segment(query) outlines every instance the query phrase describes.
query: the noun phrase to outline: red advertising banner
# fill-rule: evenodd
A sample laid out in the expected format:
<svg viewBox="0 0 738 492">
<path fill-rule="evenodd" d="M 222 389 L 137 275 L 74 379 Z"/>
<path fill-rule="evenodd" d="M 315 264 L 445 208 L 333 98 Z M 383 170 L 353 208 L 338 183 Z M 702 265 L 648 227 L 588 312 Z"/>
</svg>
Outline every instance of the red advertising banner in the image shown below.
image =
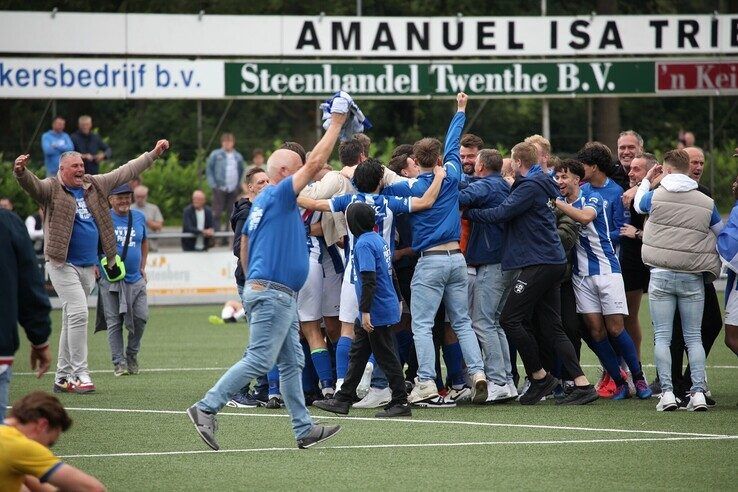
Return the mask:
<svg viewBox="0 0 738 492">
<path fill-rule="evenodd" d="M 715 94 L 722 94 L 728 92 L 738 92 L 738 59 L 733 61 L 665 62 L 656 62 L 656 86 L 657 92 L 681 92 L 688 93 L 701 92 Z"/>
</svg>

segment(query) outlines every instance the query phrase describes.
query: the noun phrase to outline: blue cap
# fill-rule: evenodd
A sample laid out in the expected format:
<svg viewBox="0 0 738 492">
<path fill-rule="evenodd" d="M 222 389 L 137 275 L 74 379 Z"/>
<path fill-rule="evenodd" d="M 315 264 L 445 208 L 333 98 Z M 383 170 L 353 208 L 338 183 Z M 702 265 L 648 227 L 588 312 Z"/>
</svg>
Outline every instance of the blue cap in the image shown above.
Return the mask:
<svg viewBox="0 0 738 492">
<path fill-rule="evenodd" d="M 111 195 L 132 194 L 133 190 L 132 189 L 128 183 L 126 183 L 114 189 L 109 192 L 109 196 Z"/>
</svg>

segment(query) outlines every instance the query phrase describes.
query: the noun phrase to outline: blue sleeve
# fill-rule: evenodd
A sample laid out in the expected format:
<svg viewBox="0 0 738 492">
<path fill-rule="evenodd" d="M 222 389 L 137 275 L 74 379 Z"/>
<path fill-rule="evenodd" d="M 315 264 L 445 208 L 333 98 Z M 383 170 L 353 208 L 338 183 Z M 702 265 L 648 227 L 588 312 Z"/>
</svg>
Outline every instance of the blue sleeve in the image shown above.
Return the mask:
<svg viewBox="0 0 738 492">
<path fill-rule="evenodd" d="M 413 193 L 413 190 L 407 181 L 402 181 L 397 183 L 384 187 L 381 193 L 383 195 L 388 196 L 409 197 L 416 196 L 420 197 L 422 194 L 419 196 Z"/>
<path fill-rule="evenodd" d="M 474 222 L 489 223 L 497 223 L 506 222 L 514 218 L 528 210 L 533 203 L 535 198 L 534 193 L 529 192 L 527 183 L 519 186 L 507 197 L 503 203 L 496 207 L 487 209 L 471 209 L 464 212 L 464 217 Z"/>
<path fill-rule="evenodd" d="M 627 223 L 624 206 L 622 202 L 622 193 L 614 202 L 612 205 L 613 209 L 613 228 L 608 232 L 613 246 L 618 246 L 620 242 L 620 229 Z"/>
<path fill-rule="evenodd" d="M 639 209 L 645 214 L 650 213 L 651 209 L 653 195 L 653 191 L 649 191 L 644 194 L 639 204 Z"/>
<path fill-rule="evenodd" d="M 351 201 L 352 195 L 344 194 L 346 195 L 340 195 L 335 197 L 330 200 L 330 207 L 333 212 L 344 212 L 350 203 Z"/>
<path fill-rule="evenodd" d="M 64 136 L 64 140 L 66 144 L 66 148 L 62 150 L 64 151 L 73 151 L 74 149 L 74 145 L 69 135 L 65 133 Z"/>
<path fill-rule="evenodd" d="M 293 177 L 289 176 L 276 185 L 276 190 L 275 197 L 280 208 L 285 211 L 290 211 L 297 205 L 297 196 L 295 193 L 293 186 Z"/>
<path fill-rule="evenodd" d="M 397 215 L 403 214 L 411 212 L 411 202 L 409 198 L 405 197 L 388 197 L 387 202 L 388 206 L 393 213 Z"/>
<path fill-rule="evenodd" d="M 134 226 L 139 223 L 142 232 L 141 242 L 147 238 L 146 224 L 146 220 L 144 214 L 136 210 L 132 210 L 134 222 Z"/>
<path fill-rule="evenodd" d="M 374 256 L 370 247 L 366 242 L 361 242 L 355 246 L 354 253 L 354 257 L 357 269 L 360 272 L 376 272 L 376 264 Z"/>
<path fill-rule="evenodd" d="M 55 151 L 52 146 L 51 141 L 52 139 L 48 133 L 44 133 L 42 136 L 41 141 L 42 151 L 43 149 L 44 154 L 51 154 L 55 152 Z"/>
<path fill-rule="evenodd" d="M 602 213 L 603 207 L 603 201 L 600 195 L 592 194 L 587 196 L 585 200 L 584 205 L 595 209 L 595 210 L 598 215 Z"/>
<path fill-rule="evenodd" d="M 711 227 L 721 222 L 722 222 L 722 218 L 716 206 L 714 206 L 711 217 L 710 225 Z"/>
<path fill-rule="evenodd" d="M 459 195 L 459 205 L 462 207 L 469 207 L 474 208 L 479 202 L 485 198 L 485 193 L 482 191 L 481 186 L 476 186 L 470 185 L 460 190 Z"/>
<path fill-rule="evenodd" d="M 458 182 L 461 178 L 462 170 L 460 154 L 460 143 L 461 135 L 466 120 L 466 116 L 465 112 L 458 111 L 454 116 L 451 121 L 448 128 L 444 144 L 444 152 L 443 161 L 446 165 L 447 175 Z"/>
</svg>

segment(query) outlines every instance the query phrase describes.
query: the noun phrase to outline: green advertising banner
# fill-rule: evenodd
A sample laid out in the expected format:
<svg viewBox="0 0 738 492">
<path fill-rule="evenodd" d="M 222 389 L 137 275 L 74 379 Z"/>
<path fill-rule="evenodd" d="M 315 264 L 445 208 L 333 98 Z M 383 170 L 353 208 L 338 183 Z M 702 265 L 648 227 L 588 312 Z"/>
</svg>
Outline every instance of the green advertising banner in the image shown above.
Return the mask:
<svg viewBox="0 0 738 492">
<path fill-rule="evenodd" d="M 310 98 L 327 96 L 342 89 L 358 97 L 397 98 L 450 97 L 461 91 L 484 97 L 555 97 L 623 95 L 642 95 L 655 93 L 655 61 L 617 61 L 593 60 L 585 62 L 525 62 L 503 63 L 471 62 L 411 62 L 397 63 L 320 61 L 308 63 L 267 61 L 225 62 L 225 97 L 270 97 Z"/>
</svg>

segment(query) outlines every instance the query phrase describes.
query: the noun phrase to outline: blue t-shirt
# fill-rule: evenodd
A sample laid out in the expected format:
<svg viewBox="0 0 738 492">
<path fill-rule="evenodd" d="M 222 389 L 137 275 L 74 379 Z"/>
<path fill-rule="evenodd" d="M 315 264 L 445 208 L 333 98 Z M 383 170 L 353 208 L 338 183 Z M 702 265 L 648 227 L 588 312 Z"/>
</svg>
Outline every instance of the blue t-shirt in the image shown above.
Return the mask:
<svg viewBox="0 0 738 492">
<path fill-rule="evenodd" d="M 125 280 L 126 283 L 134 283 L 143 278 L 140 270 L 142 255 L 142 241 L 146 239 L 146 218 L 142 212 L 135 210 L 131 210 L 132 216 L 132 224 L 126 257 L 124 262 L 126 271 Z M 111 214 L 114 230 L 116 237 L 118 254 L 122 256 L 128 225 L 128 214 L 121 216 L 116 213 L 111 209 Z"/>
<path fill-rule="evenodd" d="M 414 213 L 411 218 L 413 229 L 413 243 L 412 248 L 417 252 L 421 252 L 435 246 L 453 241 L 459 241 L 461 232 L 460 228 L 461 218 L 459 207 L 459 184 L 462 174 L 462 166 L 460 156 L 460 139 L 465 121 L 465 113 L 457 112 L 450 124 L 447 132 L 444 151 L 444 164 L 447 174 L 443 181 L 437 200 L 431 208 L 420 212 Z M 431 171 L 418 176 L 417 180 L 411 186 L 407 181 L 385 187 L 382 192 L 385 195 L 422 197 L 432 183 L 434 175 Z"/>
<path fill-rule="evenodd" d="M 249 238 L 249 268 L 246 278 L 266 280 L 285 285 L 296 292 L 300 290 L 307 278 L 309 266 L 308 262 L 307 239 L 304 225 L 297 206 L 292 177 L 288 177 L 275 186 L 267 186 L 255 199 L 242 231 Z"/>
<path fill-rule="evenodd" d="M 73 265 L 83 267 L 95 265 L 97 262 L 97 258 L 99 235 L 97 226 L 94 219 L 91 214 L 84 199 L 84 192 L 83 188 L 67 188 L 69 192 L 73 195 L 76 201 L 76 210 L 71 237 L 67 253 L 67 261 Z"/>
<path fill-rule="evenodd" d="M 359 272 L 376 272 L 376 287 L 374 297 L 371 305 L 370 316 L 371 322 L 375 327 L 393 325 L 400 321 L 399 300 L 392 281 L 392 255 L 389 245 L 375 232 L 368 232 L 361 235 L 356 241 L 354 246 L 353 265 L 358 277 L 355 283 L 357 299 L 361 299 L 362 282 Z"/>
<path fill-rule="evenodd" d="M 590 276 L 614 273 L 621 273 L 620 265 L 609 235 L 609 228 L 605 216 L 603 198 L 597 193 L 591 191 L 586 193 L 581 189 L 579 198 L 571 204 L 574 208 L 581 209 L 587 207 L 595 210 L 596 216 L 594 220 L 580 229 L 579 237 L 574 254 L 573 273 L 580 276 Z"/>
</svg>

